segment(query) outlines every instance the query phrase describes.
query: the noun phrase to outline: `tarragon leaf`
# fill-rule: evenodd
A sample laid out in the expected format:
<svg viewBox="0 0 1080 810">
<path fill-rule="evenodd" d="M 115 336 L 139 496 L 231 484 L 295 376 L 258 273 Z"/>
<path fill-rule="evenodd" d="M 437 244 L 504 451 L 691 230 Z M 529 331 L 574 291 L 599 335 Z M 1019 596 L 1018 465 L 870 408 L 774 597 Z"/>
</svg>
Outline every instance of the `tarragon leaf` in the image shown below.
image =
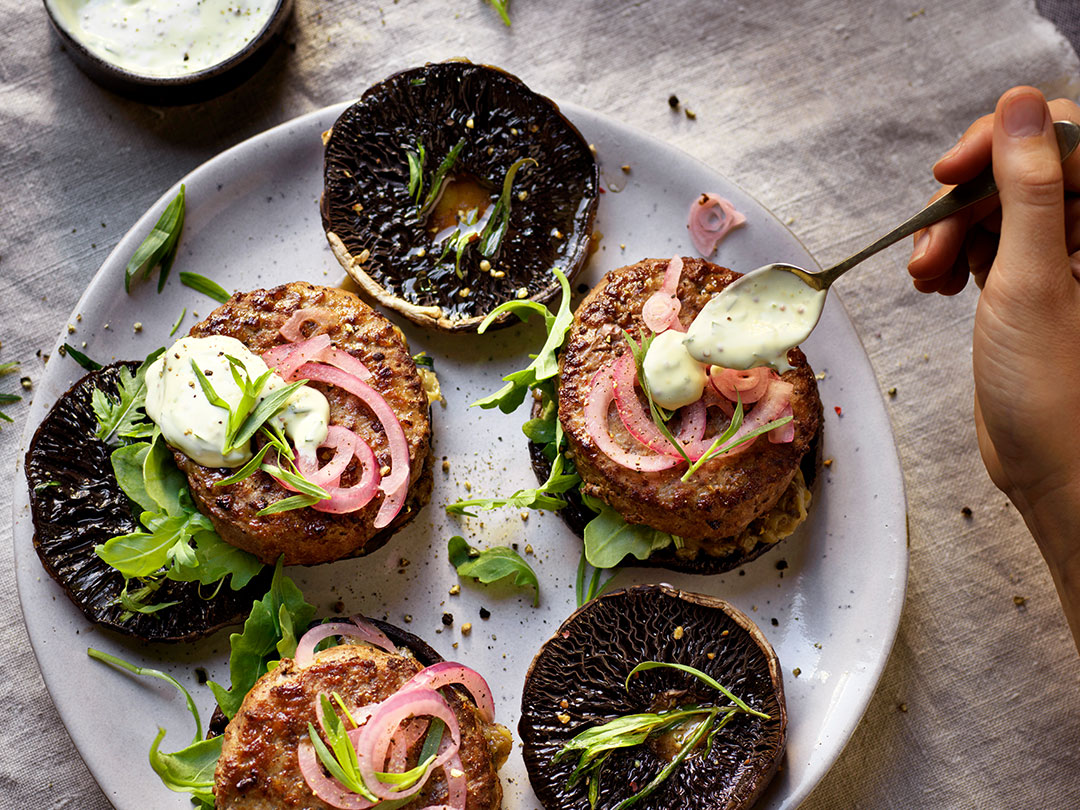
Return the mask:
<svg viewBox="0 0 1080 810">
<path fill-rule="evenodd" d="M 204 294 L 220 303 L 225 303 L 229 300 L 230 294 L 216 282 L 209 278 L 193 272 L 179 272 L 181 284 Z"/>
<path fill-rule="evenodd" d="M 439 198 L 442 192 L 442 188 L 450 171 L 456 163 L 459 156 L 467 141 L 463 137 L 449 152 L 434 173 L 429 190 L 419 210 L 419 215 L 423 216 L 432 208 Z"/>
<path fill-rule="evenodd" d="M 139 246 L 125 267 L 125 291 L 130 293 L 132 279 L 141 271 L 144 279 L 148 278 L 155 267 L 160 266 L 158 293 L 163 289 L 176 254 L 185 216 L 185 186 L 182 184 L 176 197 L 169 203 L 149 234 Z"/>
<path fill-rule="evenodd" d="M 511 27 L 511 23 L 508 11 L 509 0 L 488 0 L 488 1 L 498 13 L 507 27 Z"/>
<path fill-rule="evenodd" d="M 511 190 L 516 175 L 520 168 L 526 164 L 539 165 L 535 159 L 526 157 L 515 161 L 510 167 L 505 175 L 501 192 L 493 211 L 481 233 L 479 251 L 485 258 L 492 258 L 497 252 L 508 229 L 511 206 Z"/>
<path fill-rule="evenodd" d="M 100 370 L 103 366 L 75 348 L 68 343 L 64 343 L 61 348 L 61 354 L 65 354 L 69 356 L 79 364 L 83 368 L 88 371 L 93 371 Z"/>
<path fill-rule="evenodd" d="M 231 442 L 231 447 L 243 447 L 254 435 L 257 430 L 269 419 L 279 412 L 294 393 L 309 381 L 299 380 L 284 387 L 276 389 L 262 399 L 256 407 L 247 416 L 239 427 Z M 260 392 L 263 386 L 259 385 Z"/>
<path fill-rule="evenodd" d="M 505 547 L 492 547 L 481 552 L 470 547 L 463 537 L 453 536 L 448 543 L 448 552 L 450 561 L 460 576 L 468 576 L 486 584 L 510 576 L 514 577 L 514 584 L 520 586 L 533 586 L 536 590 L 534 608 L 539 602 L 539 588 L 537 576 L 531 567 L 512 549 Z"/>
</svg>

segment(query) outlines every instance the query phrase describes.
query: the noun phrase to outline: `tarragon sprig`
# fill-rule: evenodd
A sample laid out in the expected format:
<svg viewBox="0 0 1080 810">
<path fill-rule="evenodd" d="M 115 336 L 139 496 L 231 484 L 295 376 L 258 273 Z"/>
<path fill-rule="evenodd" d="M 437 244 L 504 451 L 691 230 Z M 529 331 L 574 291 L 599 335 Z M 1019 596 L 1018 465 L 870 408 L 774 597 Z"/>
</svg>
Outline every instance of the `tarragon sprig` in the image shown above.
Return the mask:
<svg viewBox="0 0 1080 810">
<path fill-rule="evenodd" d="M 148 278 L 155 267 L 160 266 L 158 289 L 159 294 L 164 287 L 176 255 L 185 217 L 185 186 L 182 184 L 177 195 L 167 206 L 149 234 L 139 246 L 126 265 L 124 283 L 126 292 L 130 292 L 132 279 L 141 271 L 143 279 Z"/>
<path fill-rule="evenodd" d="M 759 436 L 776 428 L 784 426 L 793 420 L 793 416 L 786 416 L 769 422 L 736 439 L 732 438 L 742 425 L 743 419 L 742 396 L 738 396 L 734 413 L 730 424 L 722 433 L 718 435 L 708 450 L 695 462 L 688 469 L 681 479 L 684 483 L 706 462 L 723 454 L 738 446 L 754 440 Z"/>
<path fill-rule="evenodd" d="M 669 668 L 690 674 L 719 691 L 731 704 L 723 706 L 707 706 L 689 705 L 666 711 L 624 715 L 584 730 L 566 742 L 554 758 L 555 762 L 576 753 L 578 759 L 567 786 L 571 789 L 585 779 L 591 808 L 595 808 L 599 799 L 601 770 L 608 757 L 615 751 L 643 745 L 649 739 L 696 721 L 696 725 L 676 754 L 654 778 L 638 792 L 616 805 L 612 810 L 624 810 L 651 794 L 668 778 L 707 735 L 706 756 L 717 732 L 730 722 L 735 715 L 742 713 L 768 720 L 771 716 L 752 708 L 707 674 L 687 665 L 656 661 L 645 661 L 633 668 L 627 677 L 626 687 L 629 691 L 630 680 L 640 672 L 657 668 Z"/>
</svg>

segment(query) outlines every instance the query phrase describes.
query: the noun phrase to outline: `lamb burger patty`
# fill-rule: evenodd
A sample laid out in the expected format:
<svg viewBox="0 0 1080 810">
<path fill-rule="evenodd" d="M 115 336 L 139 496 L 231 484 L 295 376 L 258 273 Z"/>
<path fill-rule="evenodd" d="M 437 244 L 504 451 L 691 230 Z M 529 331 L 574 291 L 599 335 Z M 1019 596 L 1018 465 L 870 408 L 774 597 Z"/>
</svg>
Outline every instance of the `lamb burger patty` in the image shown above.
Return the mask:
<svg viewBox="0 0 1080 810">
<path fill-rule="evenodd" d="M 410 463 L 410 487 L 404 506 L 389 526 L 377 531 L 372 524 L 384 497 L 380 494 L 360 510 L 343 514 L 330 514 L 306 508 L 259 516 L 258 511 L 292 494 L 261 470 L 234 485 L 214 486 L 236 470 L 200 466 L 180 451 L 173 450 L 178 467 L 186 474 L 197 508 L 211 520 L 222 540 L 252 553 L 265 563 L 273 563 L 283 554 L 285 564 L 315 564 L 372 552 L 415 516 L 431 495 L 431 432 L 428 397 L 404 338 L 396 327 L 350 292 L 296 281 L 272 289 L 238 293 L 191 329 L 190 336 L 198 338 L 219 335 L 236 338 L 257 355 L 285 341 L 278 331 L 297 310 L 316 307 L 328 311 L 334 322 L 323 328 L 335 347 L 357 357 L 374 375 L 367 383 L 383 396 L 400 421 L 408 444 Z M 379 465 L 385 469 L 391 465 L 391 453 L 383 425 L 357 396 L 334 386 L 314 382 L 309 384 L 324 394 L 330 405 L 330 423 L 351 429 L 372 448 Z M 342 476 L 341 486 L 354 485 L 358 473 L 354 460 Z"/>
<path fill-rule="evenodd" d="M 589 435 L 584 412 L 595 373 L 629 351 L 622 330 L 639 340 L 650 333 L 640 317 L 643 304 L 661 287 L 668 260 L 650 259 L 612 271 L 587 295 L 577 309 L 560 358 L 559 417 L 568 438 L 569 453 L 582 479 L 581 492 L 604 501 L 631 523 L 642 524 L 700 544 L 707 554 L 709 542 L 736 535 L 777 503 L 795 478 L 800 463 L 822 424 L 822 409 L 813 372 L 799 348 L 789 351 L 788 361 L 794 368 L 781 377 L 793 386 L 791 401 L 796 436 L 791 443 L 773 444 L 762 437 L 742 453 L 706 462 L 687 483 L 679 480 L 686 470 L 685 463 L 660 472 L 641 472 L 621 466 L 604 454 Z M 696 258 L 685 258 L 677 294 L 681 303 L 680 322 L 687 327 L 707 301 L 740 276 L 735 272 Z M 607 427 L 621 445 L 640 453 L 645 448 L 630 435 L 612 407 Z"/>
<path fill-rule="evenodd" d="M 411 656 L 393 654 L 365 645 L 341 645 L 318 653 L 312 662 L 302 668 L 289 658 L 256 682 L 227 728 L 216 770 L 214 792 L 217 810 L 282 810 L 286 808 L 333 809 L 313 795 L 300 770 L 297 754 L 299 743 L 308 737 L 308 723 L 319 726 L 315 707 L 319 694 L 337 692 L 350 710 L 388 699 L 423 667 Z M 502 788 L 496 772 L 509 751 L 509 735 L 503 727 L 482 722 L 474 705 L 449 688 L 442 690 L 460 725 L 461 745 L 459 752 L 467 784 L 467 807 L 471 810 L 496 810 L 501 806 Z M 406 808 L 419 808 L 447 803 L 446 781 L 438 769 Z M 416 766 L 421 742 L 409 752 L 408 767 Z"/>
</svg>

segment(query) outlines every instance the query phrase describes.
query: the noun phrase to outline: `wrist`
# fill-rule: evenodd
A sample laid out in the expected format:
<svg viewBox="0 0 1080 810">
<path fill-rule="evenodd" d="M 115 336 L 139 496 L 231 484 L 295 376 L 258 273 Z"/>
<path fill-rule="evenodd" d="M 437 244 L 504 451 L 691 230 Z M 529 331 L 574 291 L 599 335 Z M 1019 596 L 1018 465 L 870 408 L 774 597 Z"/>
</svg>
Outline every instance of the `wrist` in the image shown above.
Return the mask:
<svg viewBox="0 0 1080 810">
<path fill-rule="evenodd" d="M 1080 575 L 1080 484 L 1049 492 L 1034 500 L 1029 500 L 1017 493 L 1009 493 L 1011 498 L 1023 517 L 1051 571 L 1057 580 L 1059 572 L 1064 575 L 1071 573 L 1074 580 Z"/>
</svg>

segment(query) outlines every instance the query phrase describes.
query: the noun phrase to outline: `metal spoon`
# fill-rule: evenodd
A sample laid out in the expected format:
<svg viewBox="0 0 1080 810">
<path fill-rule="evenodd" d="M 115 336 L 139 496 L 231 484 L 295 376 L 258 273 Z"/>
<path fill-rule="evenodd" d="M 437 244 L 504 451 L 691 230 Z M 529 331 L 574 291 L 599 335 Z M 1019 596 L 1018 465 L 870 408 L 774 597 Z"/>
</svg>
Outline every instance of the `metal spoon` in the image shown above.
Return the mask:
<svg viewBox="0 0 1080 810">
<path fill-rule="evenodd" d="M 981 173 L 971 180 L 958 185 L 949 192 L 867 247 L 828 269 L 818 272 L 810 272 L 790 264 L 779 263 L 764 266 L 751 272 L 755 273 L 770 269 L 783 270 L 796 276 L 814 290 L 824 291 L 839 277 L 853 267 L 896 242 L 946 218 L 955 213 L 998 193 L 991 164 L 987 166 Z M 1072 153 L 1080 143 L 1080 126 L 1070 121 L 1056 121 L 1054 125 L 1062 162 Z"/>
<path fill-rule="evenodd" d="M 743 369 L 764 363 L 784 371 L 788 350 L 808 337 L 819 321 L 829 286 L 846 271 L 895 242 L 997 193 L 991 166 L 987 166 L 977 177 L 956 187 L 892 231 L 864 249 L 830 268 L 816 273 L 785 263 L 769 264 L 751 271 L 728 286 L 704 306 L 688 329 L 683 345 L 695 361 Z M 1069 156 L 1080 142 L 1080 126 L 1063 120 L 1054 124 L 1062 160 Z"/>
</svg>

